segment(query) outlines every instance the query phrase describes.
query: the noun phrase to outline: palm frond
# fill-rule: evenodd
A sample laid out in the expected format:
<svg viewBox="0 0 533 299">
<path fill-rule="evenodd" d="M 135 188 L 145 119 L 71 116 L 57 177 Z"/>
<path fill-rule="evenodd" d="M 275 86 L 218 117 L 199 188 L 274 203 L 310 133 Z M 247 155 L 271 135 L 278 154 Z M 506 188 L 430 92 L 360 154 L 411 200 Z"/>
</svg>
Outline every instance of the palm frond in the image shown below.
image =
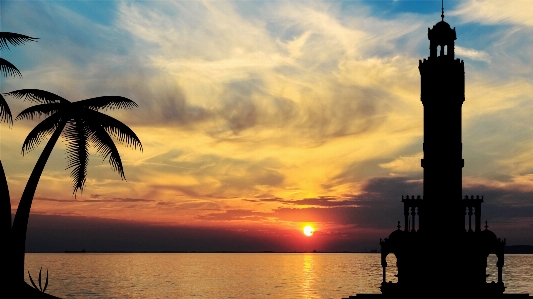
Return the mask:
<svg viewBox="0 0 533 299">
<path fill-rule="evenodd" d="M 11 111 L 6 101 L 2 95 L 0 93 L 0 121 L 6 122 L 12 125 L 13 122 L 12 117 Z"/>
<path fill-rule="evenodd" d="M 91 110 L 86 110 L 87 115 L 86 120 L 91 123 L 91 126 L 99 126 L 103 128 L 106 132 L 114 138 L 120 143 L 134 148 L 136 149 L 138 147 L 142 152 L 142 146 L 141 142 L 137 136 L 128 126 L 116 119 L 103 113 Z"/>
<path fill-rule="evenodd" d="M 102 97 L 97 97 L 84 100 L 76 102 L 73 104 L 80 105 L 85 108 L 100 111 L 98 110 L 127 109 L 133 108 L 138 106 L 135 102 L 125 97 L 119 96 L 100 96 Z"/>
<path fill-rule="evenodd" d="M 0 32 L 0 50 L 7 49 L 9 49 L 8 43 L 12 44 L 14 46 L 22 45 L 26 43 L 27 42 L 33 41 L 37 41 L 38 38 L 35 38 L 20 34 L 16 33 L 8 32 Z"/>
<path fill-rule="evenodd" d="M 93 126 L 89 127 L 90 132 L 89 141 L 93 144 L 97 151 L 103 158 L 104 161 L 107 157 L 109 160 L 109 162 L 113 170 L 118 172 L 120 174 L 121 178 L 125 180 L 125 176 L 123 167 L 119 153 L 112 139 L 104 129 L 98 126 Z"/>
<path fill-rule="evenodd" d="M 23 155 L 28 152 L 32 150 L 39 145 L 41 141 L 42 141 L 56 129 L 60 123 L 62 119 L 61 117 L 61 113 L 57 113 L 50 116 L 42 121 L 29 133 L 24 142 L 22 148 L 22 153 Z"/>
<path fill-rule="evenodd" d="M 72 169 L 70 175 L 72 179 L 74 189 L 73 192 L 75 195 L 78 190 L 82 191 L 86 181 L 87 171 L 87 167 L 89 159 L 88 144 L 88 131 L 83 119 L 76 118 L 76 119 L 69 121 L 63 132 L 63 135 L 66 140 L 67 164 L 67 169 Z"/>
<path fill-rule="evenodd" d="M 33 280 L 29 271 L 28 272 L 28 276 L 29 274 L 30 281 L 35 289 L 39 290 L 37 286 Z"/>
<path fill-rule="evenodd" d="M 48 268 L 47 270 L 45 284 L 44 288 L 42 290 L 43 294 L 46 290 L 48 285 L 49 280 L 48 279 Z"/>
<path fill-rule="evenodd" d="M 53 93 L 46 91 L 38 89 L 22 89 L 9 92 L 4 94 L 10 96 L 11 96 L 17 99 L 21 99 L 28 100 L 32 102 L 43 104 L 50 103 L 69 103 L 71 102 Z"/>
<path fill-rule="evenodd" d="M 51 115 L 62 109 L 61 108 L 62 104 L 54 103 L 50 103 L 52 104 L 41 104 L 32 106 L 25 109 L 21 112 L 19 113 L 15 119 L 15 120 L 28 119 L 32 120 L 36 117 L 47 116 Z"/>
<path fill-rule="evenodd" d="M 21 78 L 22 78 L 22 75 L 20 71 L 12 64 L 8 61 L 2 58 L 0 58 L 0 72 L 5 76 L 3 77 L 12 76 L 17 76 Z"/>
</svg>

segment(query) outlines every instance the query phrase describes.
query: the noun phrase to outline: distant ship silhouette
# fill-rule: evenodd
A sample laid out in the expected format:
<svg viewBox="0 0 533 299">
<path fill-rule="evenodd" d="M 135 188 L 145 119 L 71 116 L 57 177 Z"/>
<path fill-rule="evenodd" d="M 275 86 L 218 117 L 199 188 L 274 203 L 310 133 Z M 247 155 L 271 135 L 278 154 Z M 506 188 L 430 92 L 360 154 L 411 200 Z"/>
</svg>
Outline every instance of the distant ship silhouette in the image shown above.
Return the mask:
<svg viewBox="0 0 533 299">
<path fill-rule="evenodd" d="M 488 229 L 487 223 L 481 229 L 481 205 L 484 201 L 483 196 L 466 196 L 462 200 L 462 170 L 464 163 L 462 156 L 461 127 L 461 111 L 465 96 L 465 82 L 464 61 L 455 58 L 454 47 L 456 32 L 444 19 L 444 8 L 439 22 L 427 30 L 430 43 L 430 57 L 419 62 L 419 69 L 421 77 L 421 100 L 424 107 L 424 140 L 423 147 L 424 157 L 421 162 L 424 171 L 423 196 L 401 196 L 404 207 L 404 225 L 402 230 L 399 220 L 397 228 L 386 239 L 380 240 L 381 250 L 381 264 L 383 268 L 383 278 L 380 289 L 382 294 L 357 294 L 346 299 L 371 297 L 420 298 L 450 298 L 455 297 L 494 298 L 508 297 L 531 298 L 528 294 L 504 294 L 505 287 L 502 278 L 505 242 Z M 488 254 L 495 254 L 497 258 L 498 277 L 496 282 L 486 283 L 487 274 L 486 270 Z M 397 283 L 387 282 L 386 273 L 387 264 L 386 257 L 391 253 L 395 255 L 397 260 Z M 468 215 L 468 225 L 465 229 L 465 215 Z"/>
</svg>

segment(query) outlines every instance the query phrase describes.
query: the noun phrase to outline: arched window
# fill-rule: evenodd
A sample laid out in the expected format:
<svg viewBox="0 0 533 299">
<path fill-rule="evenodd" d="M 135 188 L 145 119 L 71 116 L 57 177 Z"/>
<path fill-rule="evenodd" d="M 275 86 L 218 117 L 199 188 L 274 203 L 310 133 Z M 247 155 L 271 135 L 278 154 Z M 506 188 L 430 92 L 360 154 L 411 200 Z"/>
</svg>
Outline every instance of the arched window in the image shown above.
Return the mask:
<svg viewBox="0 0 533 299">
<path fill-rule="evenodd" d="M 486 282 L 490 283 L 491 281 L 497 282 L 498 280 L 498 272 L 497 263 L 498 259 L 496 254 L 492 253 L 488 255 L 487 260 L 486 275 L 487 273 Z"/>
<path fill-rule="evenodd" d="M 465 231 L 468 231 L 469 227 L 470 221 L 469 221 L 468 208 L 466 208 L 465 211 L 464 223 Z"/>
<path fill-rule="evenodd" d="M 397 263 L 397 258 L 394 253 L 389 253 L 386 257 L 387 266 L 386 273 L 386 281 L 389 282 L 397 283 L 398 282 L 398 278 L 397 276 L 398 272 Z"/>
</svg>

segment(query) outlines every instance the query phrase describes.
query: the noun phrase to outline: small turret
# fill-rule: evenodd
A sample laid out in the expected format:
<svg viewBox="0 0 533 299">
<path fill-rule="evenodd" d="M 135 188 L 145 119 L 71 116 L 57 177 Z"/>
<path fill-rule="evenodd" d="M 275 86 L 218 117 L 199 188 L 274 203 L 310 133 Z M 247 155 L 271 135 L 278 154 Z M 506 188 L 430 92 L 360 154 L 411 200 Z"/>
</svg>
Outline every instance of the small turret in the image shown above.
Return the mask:
<svg viewBox="0 0 533 299">
<path fill-rule="evenodd" d="M 441 21 L 434 25 L 432 29 L 428 28 L 428 38 L 430 41 L 430 58 L 439 57 L 454 60 L 454 42 L 456 39 L 456 35 L 455 26 L 452 30 L 449 24 L 444 21 L 444 4 L 442 0 L 442 8 Z"/>
<path fill-rule="evenodd" d="M 454 59 L 454 42 L 457 38 L 455 28 L 451 29 L 450 25 L 446 21 L 441 21 L 434 25 L 432 29 L 428 28 L 428 38 L 430 41 L 430 58 L 439 57 L 446 57 L 450 59 Z"/>
</svg>

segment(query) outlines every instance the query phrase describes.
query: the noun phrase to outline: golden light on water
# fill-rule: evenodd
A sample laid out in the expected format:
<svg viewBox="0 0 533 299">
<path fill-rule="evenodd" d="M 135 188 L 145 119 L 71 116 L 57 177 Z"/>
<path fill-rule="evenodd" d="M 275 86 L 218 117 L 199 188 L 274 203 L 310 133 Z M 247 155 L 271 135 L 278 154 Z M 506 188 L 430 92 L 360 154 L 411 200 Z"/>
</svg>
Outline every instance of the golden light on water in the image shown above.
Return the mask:
<svg viewBox="0 0 533 299">
<path fill-rule="evenodd" d="M 312 236 L 315 230 L 314 229 L 312 226 L 305 226 L 303 230 L 303 233 L 307 236 Z"/>
</svg>

